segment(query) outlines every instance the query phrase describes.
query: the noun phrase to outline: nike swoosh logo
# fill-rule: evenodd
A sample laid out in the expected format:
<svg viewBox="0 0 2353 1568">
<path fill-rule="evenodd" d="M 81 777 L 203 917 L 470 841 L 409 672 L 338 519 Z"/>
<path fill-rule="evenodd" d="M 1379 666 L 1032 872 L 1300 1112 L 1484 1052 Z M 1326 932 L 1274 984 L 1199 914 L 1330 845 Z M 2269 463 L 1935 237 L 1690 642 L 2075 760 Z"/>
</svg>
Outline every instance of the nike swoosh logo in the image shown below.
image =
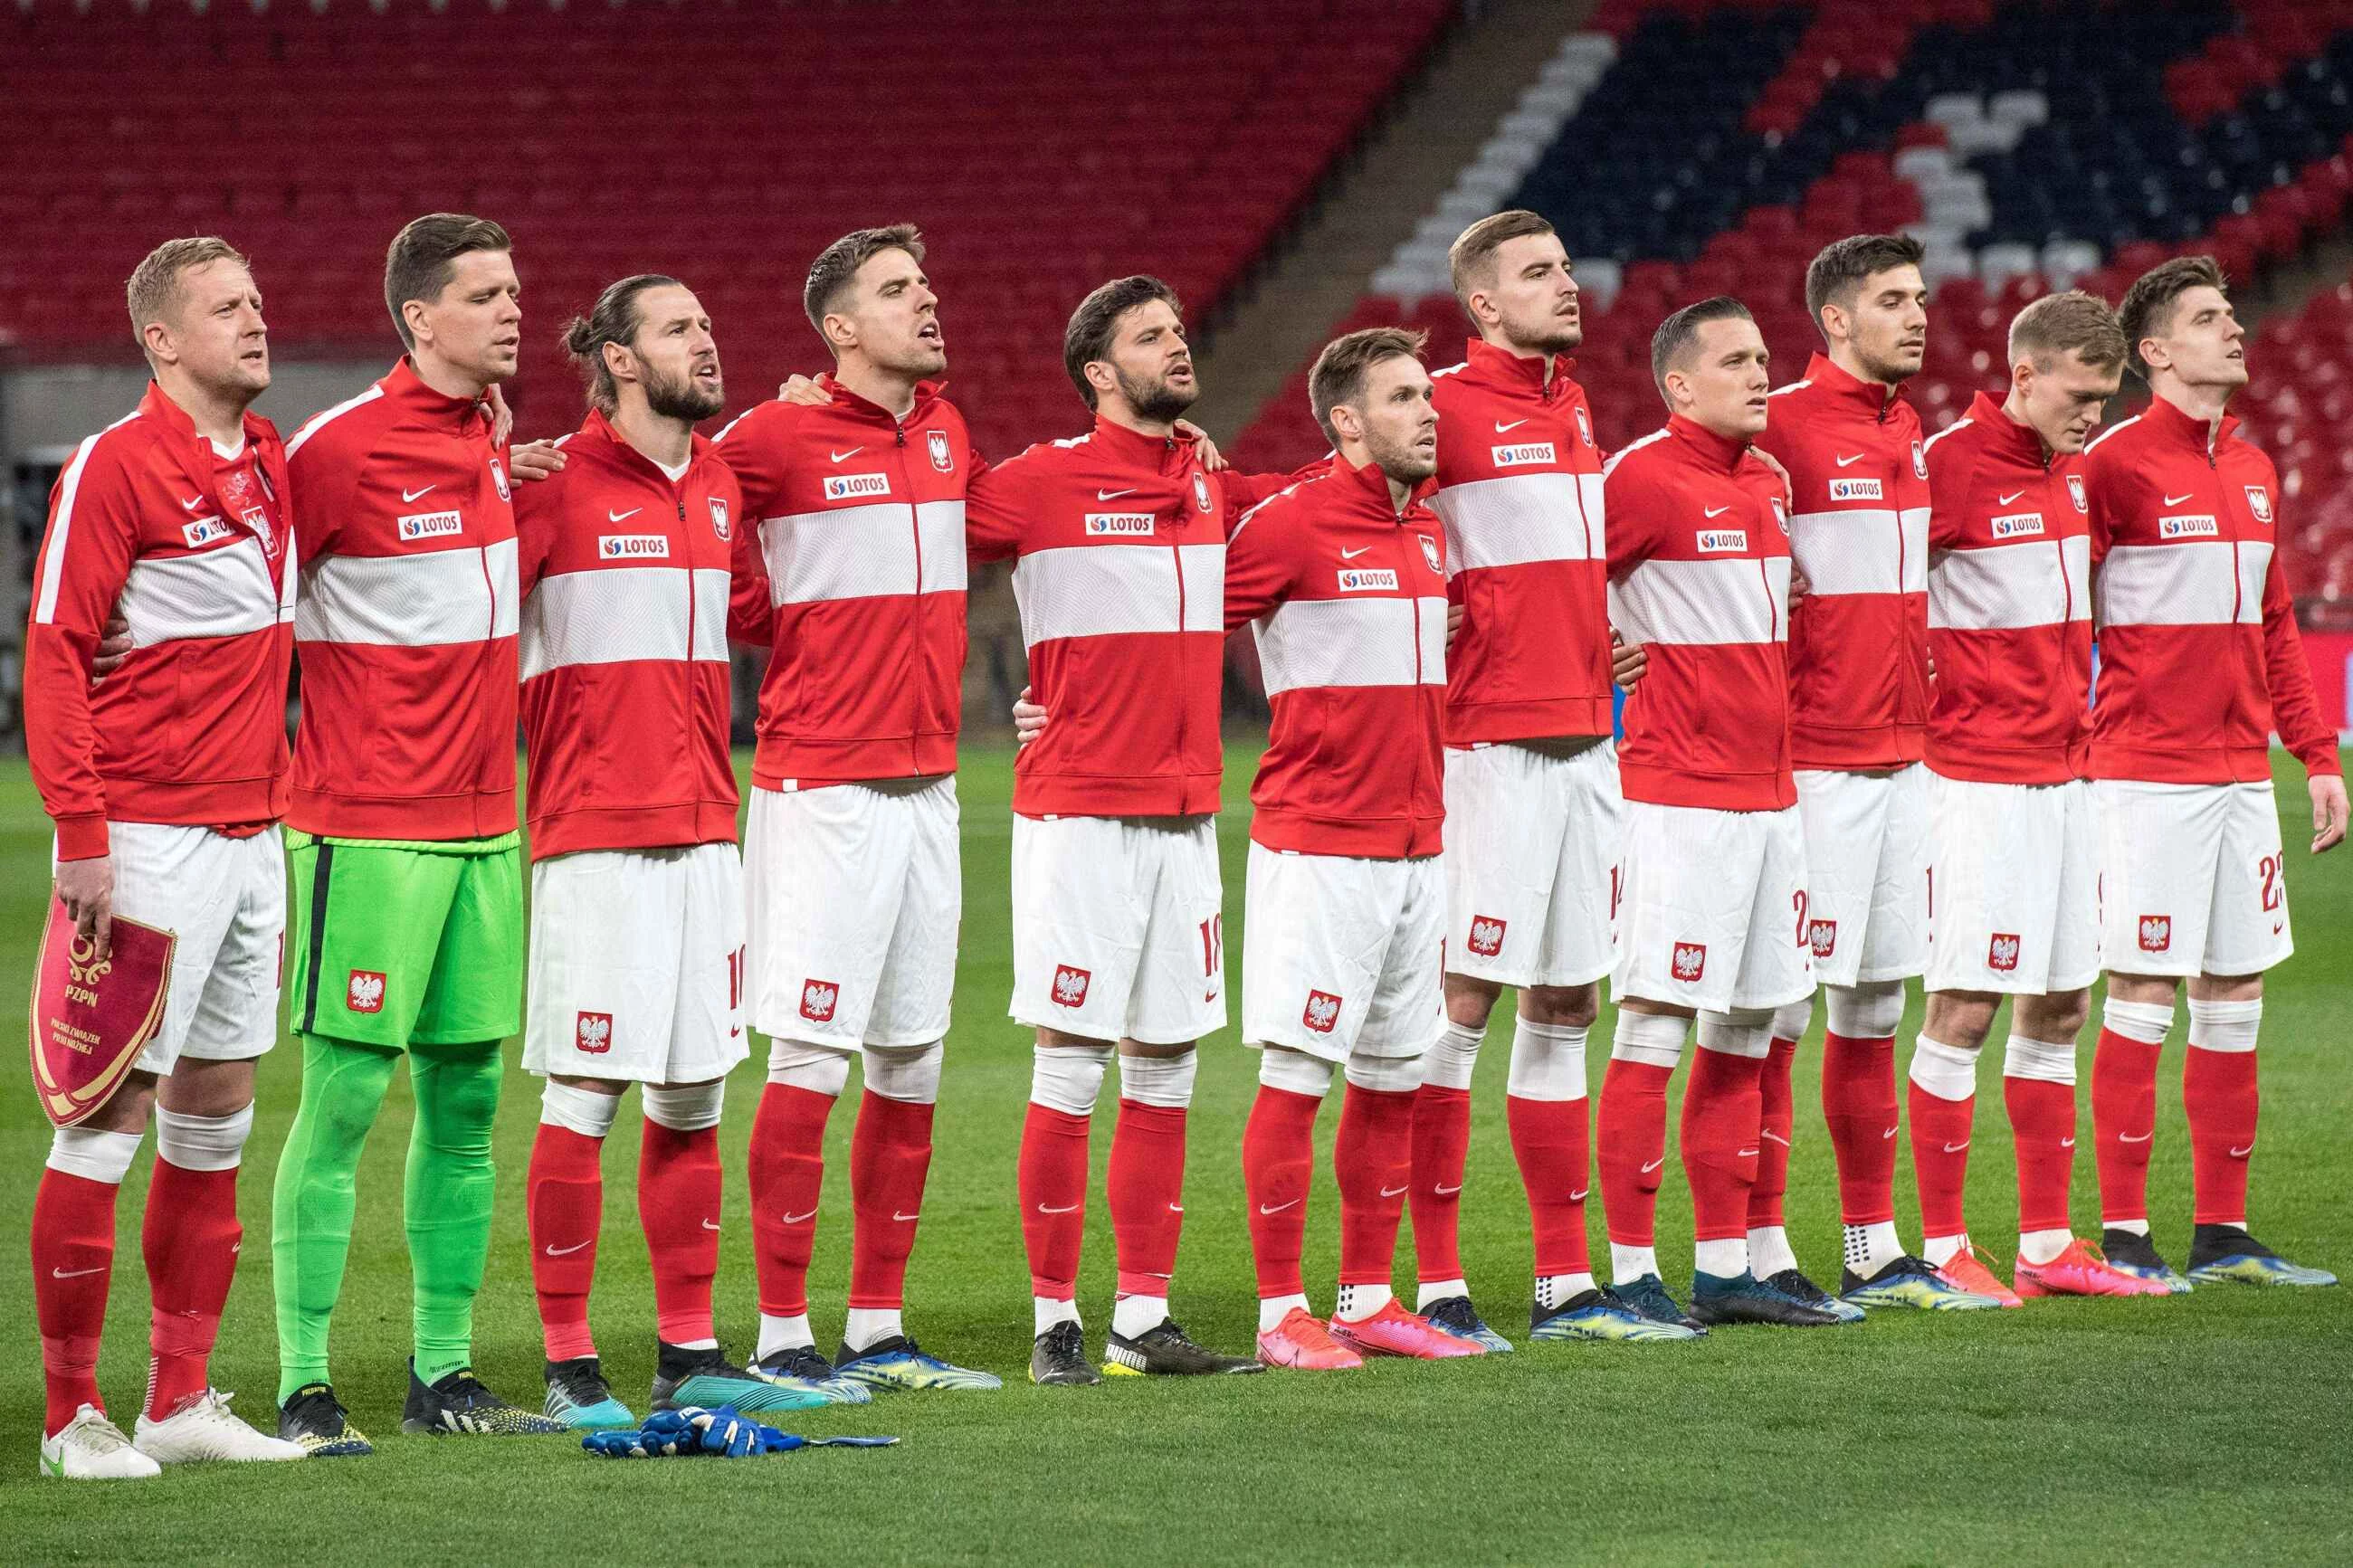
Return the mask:
<svg viewBox="0 0 2353 1568">
<path fill-rule="evenodd" d="M 551 1244 L 543 1247 L 544 1255 L 551 1257 L 562 1257 L 576 1252 L 592 1244 L 593 1238 L 568 1247 L 557 1247 Z"/>
<path fill-rule="evenodd" d="M 2230 1158 L 2245 1158 L 2250 1155 L 2254 1145 L 2251 1143 L 2243 1147 L 2234 1146 L 2230 1150 Z"/>
<path fill-rule="evenodd" d="M 894 1222 L 906 1223 L 915 1222 L 920 1216 L 916 1214 L 910 1214 L 894 1210 L 893 1216 Z"/>
<path fill-rule="evenodd" d="M 2192 499 L 2194 492 L 2189 492 L 2179 496 L 2167 495 L 2164 499 L 2164 504 L 2168 506 L 2179 505 Z"/>
<path fill-rule="evenodd" d="M 1760 1135 L 1765 1139 L 1778 1143 L 1787 1148 L 1791 1146 L 1788 1139 L 1782 1137 L 1768 1131 L 1763 1131 Z"/>
<path fill-rule="evenodd" d="M 608 510 L 608 522 L 617 523 L 638 513 L 642 508 L 634 508 L 626 511 L 615 512 Z"/>
<path fill-rule="evenodd" d="M 1889 1126 L 1883 1133 L 1883 1139 L 1892 1139 L 1896 1135 L 1897 1128 Z"/>
<path fill-rule="evenodd" d="M 1172 1203 L 1166 1205 L 1169 1212 L 1182 1215 L 1185 1211 L 1183 1205 Z"/>
<path fill-rule="evenodd" d="M 702 1228 L 714 1232 L 720 1231 L 721 1227 L 717 1223 L 706 1218 L 702 1222 Z"/>
<path fill-rule="evenodd" d="M 403 502 L 413 502 L 438 487 L 436 483 L 413 491 L 403 489 Z"/>
<path fill-rule="evenodd" d="M 1652 1171 L 1660 1169 L 1663 1163 L 1663 1157 L 1643 1164 L 1641 1168 L 1641 1173 L 1648 1173 Z"/>
<path fill-rule="evenodd" d="M 1352 550 L 1343 549 L 1340 553 L 1343 560 L 1351 560 L 1369 551 L 1372 547 L 1366 546 Z"/>
<path fill-rule="evenodd" d="M 787 1226 L 797 1225 L 813 1219 L 818 1211 L 813 1209 L 798 1215 L 786 1214 L 782 1215 L 782 1223 Z"/>
<path fill-rule="evenodd" d="M 1736 1157 L 1740 1158 L 1746 1158 L 1757 1157 L 1760 1152 L 1760 1149 L 1752 1149 L 1740 1150 Z"/>
<path fill-rule="evenodd" d="M 1589 1189 L 1577 1189 L 1570 1194 L 1568 1201 L 1573 1203 L 1583 1201 L 1588 1195 Z"/>
<path fill-rule="evenodd" d="M 2126 1143 L 2137 1143 L 2148 1142 L 2153 1135 L 2153 1131 L 2137 1136 L 2126 1134 L 2118 1134 L 2118 1142 Z"/>
<path fill-rule="evenodd" d="M 2026 493 L 2022 489 L 2021 490 L 2000 497 L 1998 501 L 1999 505 L 2007 506 L 2012 503 Z"/>
<path fill-rule="evenodd" d="M 1135 493 L 1133 489 L 1124 489 L 1114 490 L 1099 489 L 1096 493 L 1099 501 L 1106 502 Z"/>
<path fill-rule="evenodd" d="M 1966 1141 L 1958 1144 L 1946 1142 L 1942 1145 L 1943 1152 L 1949 1154 L 1967 1151 L 1970 1146 L 1970 1142 Z"/>
<path fill-rule="evenodd" d="M 1836 466 L 1842 468 L 1862 460 L 1865 454 L 1859 454 L 1849 457 L 1835 457 Z"/>
<path fill-rule="evenodd" d="M 1270 1215 L 1298 1205 L 1303 1200 L 1294 1199 L 1280 1205 L 1269 1205 L 1261 1204 L 1259 1207 L 1259 1211 L 1261 1215 Z"/>
<path fill-rule="evenodd" d="M 2075 1139 L 2072 1137 L 2062 1139 L 2060 1146 L 2063 1148 L 2072 1148 L 2075 1146 Z"/>
<path fill-rule="evenodd" d="M 829 452 L 829 461 L 838 463 L 863 449 L 862 446 L 853 447 L 839 452 Z"/>
<path fill-rule="evenodd" d="M 201 495 L 196 497 L 181 500 L 179 503 L 185 510 L 193 512 L 198 510 L 204 503 L 204 499 Z"/>
<path fill-rule="evenodd" d="M 1075 1204 L 1060 1206 L 1039 1205 L 1039 1212 L 1043 1215 L 1060 1215 L 1076 1212 L 1080 1205 Z"/>
<path fill-rule="evenodd" d="M 1506 433 L 1528 422 L 1525 418 L 1506 423 L 1503 422 L 1496 422 L 1494 427 L 1497 434 Z"/>
<path fill-rule="evenodd" d="M 1435 1193 L 1440 1195 L 1448 1195 L 1460 1193 L 1463 1188 L 1461 1183 L 1451 1186 L 1443 1185 L 1435 1186 Z"/>
<path fill-rule="evenodd" d="M 1728 505 L 1709 509 L 1704 509 L 1704 514 L 1705 518 L 1711 519 L 1732 509 Z"/>
<path fill-rule="evenodd" d="M 94 1268 L 70 1271 L 52 1268 L 52 1279 L 62 1280 L 100 1274 L 107 1271 L 108 1266 L 103 1265 Z"/>
<path fill-rule="evenodd" d="M 1409 1190 L 1405 1185 L 1393 1188 L 1382 1187 L 1379 1196 L 1384 1199 L 1402 1195 Z"/>
</svg>

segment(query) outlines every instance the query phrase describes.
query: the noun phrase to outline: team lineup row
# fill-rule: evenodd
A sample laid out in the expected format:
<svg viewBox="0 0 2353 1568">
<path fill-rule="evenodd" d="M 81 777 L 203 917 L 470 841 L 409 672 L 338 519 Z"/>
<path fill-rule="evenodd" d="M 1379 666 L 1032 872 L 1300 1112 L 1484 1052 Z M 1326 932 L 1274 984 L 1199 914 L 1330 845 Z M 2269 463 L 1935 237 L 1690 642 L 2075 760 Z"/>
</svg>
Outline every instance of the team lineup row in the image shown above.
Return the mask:
<svg viewBox="0 0 2353 1568">
<path fill-rule="evenodd" d="M 914 1342 L 901 1290 L 923 1205 L 962 895 L 955 783 L 968 560 L 1012 560 L 1033 697 L 1017 713 L 1013 1016 L 1038 1033 L 1018 1185 L 1036 1311 L 1033 1379 L 1098 1382 L 1075 1303 L 1092 1113 L 1115 1059 L 1120 1100 L 1107 1193 L 1119 1281 L 1101 1365 L 1106 1373 L 1226 1373 L 1510 1348 L 1473 1308 L 1455 1243 L 1473 1065 L 1493 1004 L 1516 989 L 1508 1098 L 1536 1257 L 1531 1334 L 1539 1341 L 1685 1339 L 1747 1322 L 1828 1326 L 1870 1310 L 2014 1306 L 2021 1296 L 2168 1294 L 2193 1279 L 2330 1284 L 2245 1230 L 2262 972 L 2291 951 L 2267 742 L 2275 726 L 2311 779 L 2316 852 L 2342 837 L 2346 795 L 2271 552 L 2277 485 L 2267 459 L 2232 434 L 2230 392 L 2245 379 L 2240 332 L 2211 263 L 2168 262 L 2116 311 L 2081 293 L 2038 301 L 2012 332 L 2012 385 L 1925 441 L 1899 385 L 1919 364 L 1927 321 L 1919 247 L 1862 235 L 1827 247 L 1805 287 L 1825 343 L 1801 380 L 1770 392 L 1766 347 L 1730 300 L 1672 316 L 1651 343 L 1667 425 L 1605 461 L 1568 355 L 1581 342 L 1577 287 L 1558 237 L 1540 216 L 1504 213 L 1457 242 L 1453 282 L 1475 333 L 1461 364 L 1424 369 L 1419 338 L 1393 329 L 1330 344 L 1310 376 L 1332 457 L 1286 476 L 1240 474 L 1182 416 L 1198 395 L 1177 300 L 1147 277 L 1105 283 L 1076 309 L 1064 342 L 1092 427 L 992 465 L 972 447 L 937 379 L 946 365 L 923 245 L 912 226 L 858 230 L 810 268 L 803 299 L 836 368 L 735 419 L 714 441 L 693 433 L 724 406 L 713 331 L 678 280 L 641 274 L 611 286 L 566 331 L 591 407 L 577 432 L 509 447 L 497 388 L 520 341 L 520 284 L 495 223 L 437 214 L 396 237 L 385 301 L 407 352 L 383 379 L 281 443 L 248 406 L 269 380 L 261 298 L 224 241 L 174 240 L 134 273 L 133 327 L 155 373 L 140 409 L 77 451 L 53 495 L 26 647 L 27 738 L 56 826 L 58 893 L 101 952 L 115 913 L 174 930 L 179 941 L 162 1026 L 96 1114 L 58 1128 L 36 1203 L 33 1258 L 47 1389 L 43 1468 L 67 1477 L 152 1475 L 160 1461 L 364 1453 L 334 1393 L 327 1333 L 349 1249 L 356 1163 L 396 1065 L 417 1089 L 406 1193 L 416 1352 L 404 1429 L 560 1432 L 633 1419 L 606 1382 L 588 1326 L 601 1152 L 621 1094 L 641 1085 L 639 1186 L 658 1300 L 654 1407 L 731 1404 L 749 1411 L 991 1386 Z M 1196 1041 L 1224 1024 L 1219 720 L 1225 637 L 1251 627 L 1273 714 L 1252 795 L 1242 1038 L 1261 1053 L 1241 1152 L 1261 1318 L 1254 1356 L 1196 1345 L 1169 1315 Z M 258 1059 L 275 1041 L 280 935 L 291 954 L 301 1105 L 279 1165 L 271 1231 L 281 1364 L 275 1438 L 229 1414 L 206 1369 L 239 1243 L 234 1194 Z M 527 1184 L 535 1284 L 548 1358 L 541 1415 L 491 1393 L 470 1367 L 491 1205 L 501 1041 L 547 1079 Z M 106 1415 L 95 1369 L 116 1200 L 148 1122 L 157 1127 L 147 1247 L 156 1331 L 144 1408 L 127 1438 Z M 1826 988 L 1825 1119 L 1837 1163 L 1845 1242 L 1838 1291 L 1801 1272 L 1783 1226 L 1792 1056 Z M 745 1024 L 772 1039 L 748 1157 L 759 1342 L 739 1364 L 712 1331 L 725 1075 L 746 1055 Z M 2020 1243 L 2014 1291 L 1968 1237 L 1961 1198 L 1977 1060 L 2005 994 L 2005 1098 L 2019 1150 Z M 2186 1100 L 2198 1209 L 2186 1278 L 2149 1239 L 2147 1174 L 2158 1049 L 2189 982 Z M 818 1351 L 806 1294 L 829 1112 L 860 1061 L 848 1321 L 830 1359 Z M 1339 1295 L 1328 1319 L 1310 1308 L 1301 1260 L 1314 1121 L 1339 1070 Z M 1698 1021 L 1681 1113 L 1697 1241 L 1688 1311 L 1662 1281 L 1651 1215 L 1665 1161 L 1669 1077 Z M 2093 1074 L 2105 1252 L 2073 1234 L 2067 1195 L 2075 1140 L 2075 1037 L 2104 965 L 2109 995 Z M 1924 1246 L 1899 1241 L 1894 1038 L 1910 975 L 1930 994 L 1910 1071 Z M 767 647 L 748 824 L 739 859 L 728 744 L 730 640 Z M 1620 1005 L 1589 1151 L 1586 1035 L 1606 975 Z M 2129 359 L 2157 399 L 2086 449 Z M 533 922 L 524 933 L 513 734 L 527 752 Z M 1413 1310 L 1391 1295 L 1395 1243 L 1410 1204 L 1419 1290 Z M 1588 1260 L 1584 1203 L 1598 1167 L 1610 1284 Z M 303 703 L 290 750 L 280 706 L 299 650 Z"/>
</svg>

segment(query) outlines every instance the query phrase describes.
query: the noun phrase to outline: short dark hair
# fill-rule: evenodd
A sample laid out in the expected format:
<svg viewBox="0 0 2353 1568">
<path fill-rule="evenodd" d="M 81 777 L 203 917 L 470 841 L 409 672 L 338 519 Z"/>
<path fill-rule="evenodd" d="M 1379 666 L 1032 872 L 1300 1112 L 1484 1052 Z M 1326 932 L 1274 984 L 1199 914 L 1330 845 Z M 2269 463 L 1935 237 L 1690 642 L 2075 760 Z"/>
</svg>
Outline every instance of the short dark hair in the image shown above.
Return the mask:
<svg viewBox="0 0 2353 1568">
<path fill-rule="evenodd" d="M 1903 265 L 1919 266 L 1926 253 L 1922 241 L 1903 234 L 1866 234 L 1849 237 L 1828 245 L 1810 261 L 1804 282 L 1807 310 L 1818 330 L 1822 330 L 1821 310 L 1829 303 L 1850 309 L 1862 284 L 1870 277 Z"/>
<path fill-rule="evenodd" d="M 561 341 L 565 352 L 582 369 L 591 405 L 609 416 L 617 407 L 617 387 L 602 350 L 607 342 L 630 347 L 644 323 L 640 297 L 656 287 L 682 286 L 675 277 L 657 274 L 638 274 L 608 284 L 586 317 L 575 317 L 564 329 Z"/>
<path fill-rule="evenodd" d="M 823 336 L 823 319 L 835 308 L 864 263 L 886 249 L 898 248 L 906 251 L 920 265 L 926 252 L 917 226 L 909 222 L 892 225 L 852 231 L 828 245 L 810 265 L 804 289 L 804 309 L 813 327 Z"/>
<path fill-rule="evenodd" d="M 2179 296 L 2198 286 L 2211 287 L 2227 293 L 2227 279 L 2217 260 L 2209 255 L 2173 258 L 2149 269 L 2128 288 L 2117 312 L 2133 366 L 2147 379 L 2150 370 L 2140 352 L 2140 343 L 2147 338 L 2166 335 L 2171 328 Z"/>
<path fill-rule="evenodd" d="M 1651 362 L 1654 384 L 1664 398 L 1664 377 L 1696 343 L 1701 327 L 1709 322 L 1725 320 L 1753 320 L 1752 313 L 1740 300 L 1729 296 L 1715 296 L 1678 310 L 1660 323 L 1651 339 Z"/>
<path fill-rule="evenodd" d="M 1119 322 L 1127 311 L 1156 300 L 1166 303 L 1181 317 L 1182 306 L 1177 295 L 1166 282 L 1147 275 L 1136 275 L 1108 281 L 1089 293 L 1073 312 L 1065 331 L 1064 360 L 1066 371 L 1090 410 L 1097 406 L 1098 394 L 1084 374 L 1090 363 L 1108 360 Z"/>
<path fill-rule="evenodd" d="M 172 314 L 179 306 L 183 273 L 219 259 L 248 267 L 248 259 L 225 240 L 215 236 L 169 239 L 153 249 L 137 266 L 126 282 L 126 298 L 136 340 L 144 351 L 144 326 Z"/>
<path fill-rule="evenodd" d="M 1340 439 L 1330 419 L 1331 409 L 1343 403 L 1352 403 L 1363 395 L 1367 373 L 1376 364 L 1398 355 L 1419 358 L 1428 339 L 1427 331 L 1397 327 L 1376 327 L 1350 332 L 1328 343 L 1314 362 L 1309 379 L 1311 410 L 1325 436 L 1336 447 Z"/>
<path fill-rule="evenodd" d="M 416 218 L 402 228 L 392 241 L 386 255 L 385 287 L 386 305 L 404 345 L 413 350 L 415 342 L 403 312 L 406 301 L 436 301 L 454 276 L 454 263 L 461 256 L 480 251 L 507 251 L 512 248 L 508 232 L 496 222 L 462 214 L 433 213 Z"/>
<path fill-rule="evenodd" d="M 1525 209 L 1510 209 L 1481 219 L 1465 228 L 1450 247 L 1448 254 L 1451 287 L 1457 299 L 1468 310 L 1468 296 L 1476 288 L 1492 287 L 1497 280 L 1496 254 L 1501 246 L 1513 238 L 1556 234 L 1555 225 L 1538 214 Z"/>
<path fill-rule="evenodd" d="M 2116 314 L 2102 300 L 2084 290 L 2071 289 L 2043 296 L 2024 307 L 2011 321 L 2008 336 L 2008 356 L 2012 364 L 2025 357 L 2041 372 L 2050 369 L 2057 355 L 2076 353 L 2087 366 L 2104 372 L 2120 370 L 2127 355 L 2127 345 Z"/>
</svg>

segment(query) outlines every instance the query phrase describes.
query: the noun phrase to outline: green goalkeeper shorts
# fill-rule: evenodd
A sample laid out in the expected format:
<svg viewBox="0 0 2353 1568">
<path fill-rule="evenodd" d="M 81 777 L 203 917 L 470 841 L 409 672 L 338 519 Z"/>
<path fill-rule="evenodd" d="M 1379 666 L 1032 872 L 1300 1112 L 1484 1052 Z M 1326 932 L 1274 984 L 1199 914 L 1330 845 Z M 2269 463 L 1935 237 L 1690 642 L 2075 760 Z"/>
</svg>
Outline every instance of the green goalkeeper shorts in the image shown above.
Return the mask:
<svg viewBox="0 0 2353 1568">
<path fill-rule="evenodd" d="M 519 1032 L 525 947 L 520 835 L 442 843 L 320 838 L 289 829 L 286 837 L 292 884 L 293 1026 L 298 1033 L 323 1035 L 397 1049 L 411 1044 L 462 1044 L 500 1040 Z"/>
</svg>

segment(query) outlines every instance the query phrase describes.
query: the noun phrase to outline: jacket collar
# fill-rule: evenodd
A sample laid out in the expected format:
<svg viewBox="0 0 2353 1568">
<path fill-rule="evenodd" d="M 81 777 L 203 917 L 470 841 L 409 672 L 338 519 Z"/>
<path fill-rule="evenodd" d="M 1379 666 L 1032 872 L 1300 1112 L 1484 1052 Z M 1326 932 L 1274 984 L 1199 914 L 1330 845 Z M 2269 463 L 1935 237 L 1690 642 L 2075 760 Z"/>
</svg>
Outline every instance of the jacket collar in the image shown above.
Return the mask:
<svg viewBox="0 0 2353 1568">
<path fill-rule="evenodd" d="M 1566 354 L 1529 357 L 1517 354 L 1476 337 L 1466 343 L 1465 367 L 1485 381 L 1542 396 L 1547 390 L 1547 366 L 1551 374 L 1550 387 L 1558 388 L 1569 380 L 1576 366 L 1575 359 Z"/>
<path fill-rule="evenodd" d="M 2035 467 L 2048 467 L 2051 458 L 2039 434 L 2031 426 L 2012 419 L 1991 395 L 1980 390 L 1974 397 L 1966 416 L 1984 431 L 1987 439 L 1998 452 Z"/>
<path fill-rule="evenodd" d="M 197 434 L 190 416 L 152 380 L 139 405 L 141 416 L 163 425 L 175 443 L 183 447 L 204 446 L 207 458 L 212 455 L 209 441 Z M 244 440 L 258 447 L 269 446 L 278 440 L 274 425 L 248 409 L 240 418 Z"/>
<path fill-rule="evenodd" d="M 1746 438 L 1735 439 L 1723 437 L 1680 414 L 1671 414 L 1667 426 L 1672 435 L 1683 442 L 1710 468 L 1727 475 L 1735 471 L 1750 448 L 1751 442 Z"/>
<path fill-rule="evenodd" d="M 1859 379 L 1835 363 L 1827 354 L 1818 350 L 1810 358 L 1805 379 L 1826 395 L 1841 402 L 1850 404 L 1877 419 L 1889 405 L 1903 395 L 1904 384 L 1899 384 L 1891 391 L 1882 383 Z"/>
<path fill-rule="evenodd" d="M 1118 463 L 1158 469 L 1174 455 L 1183 463 L 1191 461 L 1197 444 L 1192 437 L 1177 433 L 1166 437 L 1150 436 L 1117 423 L 1098 413 L 1094 418 L 1089 444 Z"/>
<path fill-rule="evenodd" d="M 479 415 L 486 426 L 490 418 L 483 397 L 453 398 L 425 384 L 416 372 L 410 356 L 405 355 L 378 384 L 387 396 L 424 418 L 447 425 L 453 429 L 464 430 L 471 418 Z"/>
<path fill-rule="evenodd" d="M 591 447 L 606 449 L 611 460 L 668 488 L 672 482 L 667 473 L 631 444 L 599 409 L 590 408 L 575 439 Z M 698 432 L 691 432 L 688 474 L 700 465 L 712 443 Z"/>
<path fill-rule="evenodd" d="M 2240 420 L 2226 412 L 2217 428 L 2211 428 L 2203 421 L 2190 416 L 2163 397 L 2153 397 L 2142 416 L 2145 422 L 2168 440 L 2195 450 L 2202 457 L 2209 456 L 2239 429 Z"/>
<path fill-rule="evenodd" d="M 917 383 L 914 389 L 914 401 L 903 422 L 889 410 L 849 389 L 828 371 L 820 374 L 817 381 L 832 397 L 836 405 L 846 409 L 860 419 L 894 428 L 913 423 L 926 414 L 931 405 L 938 399 L 945 384 L 944 381 L 925 381 Z"/>
<path fill-rule="evenodd" d="M 1329 472 L 1335 481 L 1343 485 L 1356 504 L 1391 522 L 1403 522 L 1422 508 L 1423 500 L 1434 488 L 1434 480 L 1417 485 L 1401 513 L 1393 502 L 1388 477 L 1375 462 L 1356 468 L 1335 449 L 1331 458 Z"/>
</svg>

